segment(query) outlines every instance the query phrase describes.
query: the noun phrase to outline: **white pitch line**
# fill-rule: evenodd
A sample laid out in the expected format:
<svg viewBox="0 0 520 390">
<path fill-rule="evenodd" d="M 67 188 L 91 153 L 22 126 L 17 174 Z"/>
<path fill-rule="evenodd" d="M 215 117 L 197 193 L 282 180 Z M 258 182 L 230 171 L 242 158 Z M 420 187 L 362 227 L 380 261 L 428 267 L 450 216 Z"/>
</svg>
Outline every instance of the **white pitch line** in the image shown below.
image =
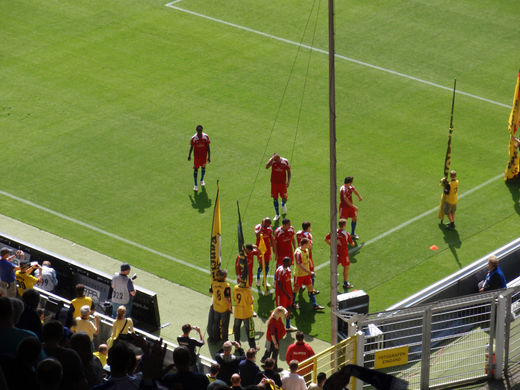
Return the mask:
<svg viewBox="0 0 520 390">
<path fill-rule="evenodd" d="M 424 212 L 393 228 L 365 242 L 360 246 L 356 246 L 350 250 L 350 253 L 354 253 L 360 250 L 361 248 L 371 244 L 378 241 L 383 238 L 401 229 L 422 218 L 439 210 L 439 206 L 436 207 Z M 458 196 L 458 198 L 462 198 L 478 190 L 491 183 L 499 178 L 504 177 L 504 173 L 502 173 L 482 183 Z M 318 270 L 325 267 L 330 263 L 327 261 L 314 268 Z"/>
<path fill-rule="evenodd" d="M 207 274 L 211 274 L 209 270 L 195 265 L 148 247 L 133 241 L 127 239 L 112 233 L 76 219 L 30 201 L 4 191 L 0 190 L 0 194 L 20 202 L 38 209 L 58 217 L 86 228 L 119 241 L 151 253 L 158 256 L 162 257 L 183 265 L 197 270 Z"/>
<path fill-rule="evenodd" d="M 219 23 L 242 30 L 266 37 L 272 39 L 292 45 L 301 47 L 309 50 L 328 55 L 329 51 L 303 44 L 267 33 L 247 27 L 216 18 L 200 13 L 182 8 L 174 5 L 180 2 L 182 0 L 177 0 L 166 4 L 165 6 L 176 10 Z M 363 66 L 381 71 L 431 86 L 452 92 L 452 87 L 445 86 L 413 76 L 376 65 L 338 54 L 335 54 L 335 57 L 353 63 Z M 455 93 L 499 106 L 511 109 L 511 106 L 506 104 L 489 99 L 476 95 L 459 90 Z"/>
</svg>

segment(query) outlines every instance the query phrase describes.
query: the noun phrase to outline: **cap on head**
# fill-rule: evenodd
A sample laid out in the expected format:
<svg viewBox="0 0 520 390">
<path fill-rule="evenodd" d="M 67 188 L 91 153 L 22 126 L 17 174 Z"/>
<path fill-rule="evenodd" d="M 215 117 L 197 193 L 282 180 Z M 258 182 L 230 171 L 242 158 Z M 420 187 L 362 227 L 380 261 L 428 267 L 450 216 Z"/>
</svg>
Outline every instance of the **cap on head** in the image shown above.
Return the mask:
<svg viewBox="0 0 520 390">
<path fill-rule="evenodd" d="M 29 260 L 25 260 L 21 262 L 20 261 L 20 266 L 22 269 L 30 267 L 30 262 Z"/>
<path fill-rule="evenodd" d="M 82 316 L 84 316 L 90 313 L 91 310 L 89 306 L 87 305 L 85 305 L 81 307 L 80 312 Z"/>
<path fill-rule="evenodd" d="M 131 269 L 130 265 L 127 263 L 123 263 L 120 268 L 121 272 L 128 271 Z"/>
</svg>

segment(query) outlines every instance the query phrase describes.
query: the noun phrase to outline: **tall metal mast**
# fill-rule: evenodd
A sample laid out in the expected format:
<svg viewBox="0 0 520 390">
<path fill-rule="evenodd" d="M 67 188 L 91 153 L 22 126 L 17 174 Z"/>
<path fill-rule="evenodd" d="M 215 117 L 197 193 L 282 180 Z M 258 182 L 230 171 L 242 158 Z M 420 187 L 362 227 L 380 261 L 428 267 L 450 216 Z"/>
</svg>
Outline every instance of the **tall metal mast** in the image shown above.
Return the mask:
<svg viewBox="0 0 520 390">
<path fill-rule="evenodd" d="M 330 258 L 330 275 L 331 297 L 331 344 L 334 345 L 337 341 L 337 320 L 333 312 L 337 309 L 337 224 L 337 196 L 336 173 L 336 122 L 335 99 L 335 56 L 334 33 L 334 0 L 329 0 L 328 4 L 329 40 L 329 122 L 330 164 L 330 229 L 331 233 Z"/>
</svg>

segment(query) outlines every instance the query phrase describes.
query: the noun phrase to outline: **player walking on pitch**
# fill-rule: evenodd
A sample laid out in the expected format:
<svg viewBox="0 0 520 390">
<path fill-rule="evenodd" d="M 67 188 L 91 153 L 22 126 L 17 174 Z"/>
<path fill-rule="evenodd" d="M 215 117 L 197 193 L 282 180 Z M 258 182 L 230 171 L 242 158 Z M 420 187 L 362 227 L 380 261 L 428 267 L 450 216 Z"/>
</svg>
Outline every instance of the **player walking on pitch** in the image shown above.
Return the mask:
<svg viewBox="0 0 520 390">
<path fill-rule="evenodd" d="M 287 214 L 287 190 L 289 186 L 291 178 L 291 174 L 289 161 L 275 152 L 272 157 L 268 161 L 266 165 L 266 169 L 271 168 L 271 195 L 273 199 L 273 203 L 276 214 L 273 221 L 276 221 L 280 218 L 278 196 L 280 196 L 282 200 L 282 211 L 284 215 Z"/>
<path fill-rule="evenodd" d="M 357 217 L 358 207 L 353 204 L 352 193 L 353 193 L 358 197 L 359 201 L 363 200 L 358 192 L 352 184 L 354 179 L 353 177 L 346 177 L 343 185 L 340 190 L 340 203 L 339 208 L 340 214 L 340 218 L 344 218 L 345 220 L 352 219 L 351 226 L 351 235 L 353 239 L 359 239 L 359 236 L 355 234 L 355 230 L 357 222 Z"/>
<path fill-rule="evenodd" d="M 194 163 L 193 167 L 194 171 L 193 175 L 194 177 L 194 191 L 198 191 L 198 186 L 197 179 L 199 166 L 201 169 L 201 177 L 200 184 L 203 188 L 205 185 L 204 179 L 205 173 L 206 162 L 210 162 L 210 141 L 209 136 L 205 133 L 203 133 L 203 126 L 199 124 L 196 128 L 196 134 L 191 137 L 189 154 L 188 157 L 188 161 L 192 160 L 191 159 L 191 154 L 194 150 Z"/>
<path fill-rule="evenodd" d="M 295 260 L 295 274 L 293 290 L 293 304 L 295 304 L 296 295 L 302 286 L 307 286 L 309 297 L 315 311 L 324 309 L 324 307 L 317 304 L 315 296 L 315 292 L 312 283 L 312 277 L 315 273 L 310 270 L 310 262 L 309 249 L 310 243 L 308 239 L 304 237 L 301 239 L 300 246 L 296 249 L 294 254 Z"/>
<path fill-rule="evenodd" d="M 270 248 L 275 246 L 273 238 L 273 232 L 271 219 L 267 217 L 262 220 L 261 224 L 257 224 L 254 229 L 257 238 L 256 241 L 256 246 L 259 247 L 261 235 L 265 243 L 266 251 L 263 256 L 263 260 L 265 263 L 265 276 L 267 276 L 269 269 L 269 262 L 271 258 L 272 253 Z M 263 270 L 260 261 L 260 256 L 259 259 L 259 266 L 257 272 L 257 279 L 256 283 L 257 287 L 260 287 L 260 276 Z M 269 283 L 265 282 L 268 289 L 270 287 Z"/>
<path fill-rule="evenodd" d="M 347 221 L 343 218 L 339 220 L 337 232 L 337 263 L 343 265 L 343 275 L 344 279 L 343 286 L 344 289 L 353 288 L 353 285 L 348 282 L 348 276 L 350 261 L 348 250 L 348 243 L 353 247 L 354 243 L 351 237 L 348 232 L 346 232 L 345 228 Z M 331 234 L 330 233 L 325 237 L 325 241 L 330 247 L 331 241 L 330 243 Z"/>
</svg>

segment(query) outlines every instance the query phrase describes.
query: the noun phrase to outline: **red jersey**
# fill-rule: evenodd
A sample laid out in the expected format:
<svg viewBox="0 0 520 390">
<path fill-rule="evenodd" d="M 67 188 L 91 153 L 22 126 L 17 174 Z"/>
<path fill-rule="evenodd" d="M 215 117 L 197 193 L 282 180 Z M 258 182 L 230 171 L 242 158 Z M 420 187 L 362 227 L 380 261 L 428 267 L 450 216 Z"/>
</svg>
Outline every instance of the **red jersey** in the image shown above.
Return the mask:
<svg viewBox="0 0 520 390">
<path fill-rule="evenodd" d="M 343 184 L 341 188 L 340 189 L 340 210 L 341 208 L 352 207 L 347 204 L 346 199 L 352 204 L 353 204 L 352 197 L 353 190 L 354 188 L 352 184 Z"/>
<path fill-rule="evenodd" d="M 278 282 L 281 283 L 286 293 L 290 295 L 292 294 L 291 275 L 291 270 L 288 266 L 285 270 L 283 266 L 279 266 L 276 270 L 275 276 L 276 278 L 276 283 L 275 294 L 278 295 L 285 296 L 285 295 L 278 286 Z"/>
<path fill-rule="evenodd" d="M 197 158 L 206 158 L 207 154 L 208 145 L 210 144 L 210 140 L 208 135 L 206 133 L 202 133 L 202 137 L 199 137 L 197 133 L 191 138 L 190 144 L 193 148 L 194 152 L 194 157 Z"/>
<path fill-rule="evenodd" d="M 294 229 L 291 225 L 286 231 L 280 226 L 275 230 L 274 235 L 275 244 L 277 248 L 278 257 L 281 259 L 286 256 L 293 258 L 293 248 L 292 244 L 295 233 Z"/>
<path fill-rule="evenodd" d="M 272 342 L 272 340 L 271 336 L 274 335 L 278 343 L 285 335 L 286 333 L 285 325 L 282 319 L 281 318 L 277 319 L 273 318 L 269 320 L 267 329 L 267 333 L 266 337 L 268 341 Z"/>
<path fill-rule="evenodd" d="M 342 230 L 338 228 L 337 231 L 337 256 L 341 258 L 344 257 L 342 258 L 348 257 L 348 248 L 347 243 L 354 247 L 354 243 L 349 233 L 344 230 Z M 329 233 L 326 237 L 327 240 L 330 240 L 331 234 Z"/>
<path fill-rule="evenodd" d="M 271 226 L 267 227 L 262 227 L 262 224 L 257 224 L 254 229 L 255 233 L 257 236 L 256 245 L 259 246 L 260 240 L 260 234 L 264 235 L 263 236 L 263 239 L 266 247 L 266 251 L 264 255 L 270 255 L 271 253 L 271 238 L 273 234 L 273 230 Z"/>
<path fill-rule="evenodd" d="M 290 345 L 287 350 L 286 355 L 286 360 L 288 363 L 292 360 L 296 360 L 299 362 L 301 362 L 315 355 L 315 354 L 312 348 L 309 344 L 302 342 L 297 342 Z"/>
<path fill-rule="evenodd" d="M 248 271 L 248 283 L 250 287 L 252 285 L 253 275 L 254 255 L 259 256 L 260 254 L 259 250 L 253 249 L 250 253 L 246 255 Z M 242 271 L 240 265 L 240 255 L 237 255 L 235 266 L 235 269 L 237 276 L 241 277 L 242 275 Z"/>
<path fill-rule="evenodd" d="M 286 171 L 290 171 L 290 167 L 289 163 L 287 159 L 281 157 L 279 162 L 273 162 L 271 166 L 272 169 L 271 174 L 271 183 L 280 184 L 286 184 L 287 180 L 287 178 Z"/>
</svg>

